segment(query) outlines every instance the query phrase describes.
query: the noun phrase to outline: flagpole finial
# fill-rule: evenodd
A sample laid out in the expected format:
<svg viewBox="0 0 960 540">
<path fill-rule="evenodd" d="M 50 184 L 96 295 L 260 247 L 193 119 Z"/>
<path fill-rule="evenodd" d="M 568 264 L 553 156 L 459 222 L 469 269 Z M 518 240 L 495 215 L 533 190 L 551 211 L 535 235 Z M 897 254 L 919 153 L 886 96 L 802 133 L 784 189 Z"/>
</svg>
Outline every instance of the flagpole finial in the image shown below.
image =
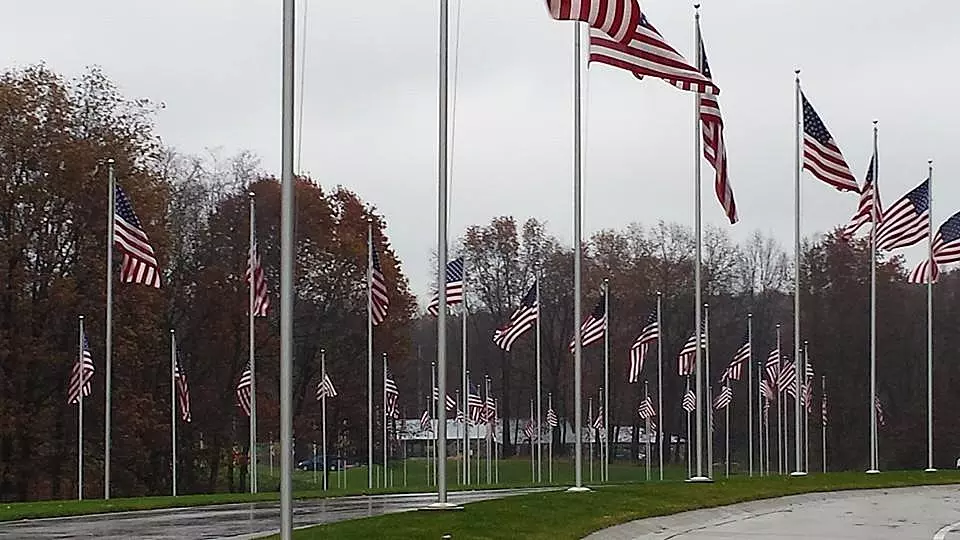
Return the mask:
<svg viewBox="0 0 960 540">
<path fill-rule="evenodd" d="M 80 316 L 78 317 L 80 321 L 81 319 L 81 321 L 84 320 L 84 315 L 79 315 Z"/>
<path fill-rule="evenodd" d="M 656 293 L 658 298 L 661 297 L 662 297 L 662 292 L 658 290 Z"/>
<path fill-rule="evenodd" d="M 794 73 L 798 78 L 801 71 L 799 68 L 795 68 Z"/>
<path fill-rule="evenodd" d="M 108 165 L 113 165 L 115 162 L 116 161 L 112 158 L 108 158 L 106 161 Z"/>
<path fill-rule="evenodd" d="M 928 159 L 928 165 L 931 165 L 932 167 L 933 159 Z"/>
<path fill-rule="evenodd" d="M 170 333 L 171 335 L 175 333 L 175 330 L 174 329 L 170 329 Z"/>
<path fill-rule="evenodd" d="M 694 6 L 695 10 L 699 10 L 701 5 L 702 4 L 696 3 L 698 4 L 694 4 Z"/>
<path fill-rule="evenodd" d="M 808 340 L 804 340 L 804 346 L 806 347 L 808 344 L 809 343 Z"/>
<path fill-rule="evenodd" d="M 325 353 L 325 349 L 323 348 L 320 349 L 321 354 L 324 354 Z"/>
<path fill-rule="evenodd" d="M 753 317 L 752 313 L 748 313 L 747 317 L 749 318 L 747 319 L 752 319 L 752 315 Z"/>
<path fill-rule="evenodd" d="M 704 303 L 703 305 L 704 309 L 708 309 L 709 307 L 709 303 Z"/>
<path fill-rule="evenodd" d="M 777 329 L 780 329 L 781 328 L 781 324 L 779 323 L 777 323 L 776 326 Z"/>
</svg>

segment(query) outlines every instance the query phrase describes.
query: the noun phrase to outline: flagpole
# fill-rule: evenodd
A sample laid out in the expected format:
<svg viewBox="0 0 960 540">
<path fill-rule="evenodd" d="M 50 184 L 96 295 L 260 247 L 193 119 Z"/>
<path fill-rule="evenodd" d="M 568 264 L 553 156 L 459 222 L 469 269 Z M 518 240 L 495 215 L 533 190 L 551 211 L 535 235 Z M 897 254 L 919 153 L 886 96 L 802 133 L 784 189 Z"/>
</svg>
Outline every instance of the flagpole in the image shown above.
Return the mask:
<svg viewBox="0 0 960 540">
<path fill-rule="evenodd" d="M 712 391 L 711 368 L 710 358 L 709 315 L 709 304 L 703 304 L 704 310 L 704 330 L 705 352 L 705 370 L 704 374 L 705 390 L 705 394 L 704 401 L 706 409 L 705 413 L 707 418 L 708 435 L 707 438 L 707 477 L 712 480 L 714 476 L 714 458 L 713 445 L 714 441 Z"/>
<path fill-rule="evenodd" d="M 803 390 L 804 402 L 803 412 L 804 416 L 804 424 L 803 428 L 804 440 L 804 450 L 803 454 L 804 458 L 804 472 L 809 474 L 809 412 L 811 407 L 812 391 L 808 392 L 808 388 L 812 386 L 812 381 L 808 381 L 809 351 L 809 346 L 808 341 L 804 341 L 804 368 L 803 373 L 804 381 L 802 386 Z"/>
<path fill-rule="evenodd" d="M 603 430 L 606 442 L 605 446 L 602 446 L 602 480 L 609 483 L 609 459 L 611 428 L 609 421 L 610 414 L 609 403 L 610 384 L 609 373 L 609 337 L 610 333 L 609 322 L 609 279 L 605 277 L 603 283 L 604 305 L 604 385 L 605 391 L 603 395 L 604 417 L 604 429 Z"/>
<path fill-rule="evenodd" d="M 753 398 L 753 391 L 752 342 L 752 313 L 748 313 L 748 356 L 746 363 L 748 374 L 748 446 L 749 476 L 754 477 L 754 450 L 753 427 L 753 409 L 754 405 Z"/>
<path fill-rule="evenodd" d="M 582 164 L 581 115 L 582 111 L 581 80 L 581 29 L 579 23 L 574 23 L 574 135 L 573 163 L 574 233 L 574 348 L 574 395 L 575 453 L 575 484 L 572 491 L 584 491 L 582 479 L 582 338 L 579 328 L 582 316 L 581 287 L 582 246 L 581 232 Z"/>
<path fill-rule="evenodd" d="M 730 406 L 729 402 L 725 408 L 725 477 L 729 479 L 730 473 Z M 728 377 L 726 384 L 726 388 L 729 389 L 730 382 Z"/>
<path fill-rule="evenodd" d="M 484 378 L 485 383 L 484 394 L 484 412 L 486 427 L 486 475 L 486 482 L 488 485 L 492 483 L 492 449 L 493 435 L 492 431 L 495 426 L 487 409 L 490 397 L 490 384 L 491 380 L 488 374 Z"/>
<path fill-rule="evenodd" d="M 876 285 L 877 235 L 878 211 L 876 203 L 879 196 L 878 178 L 879 169 L 878 165 L 879 157 L 877 153 L 878 147 L 878 134 L 877 121 L 874 122 L 873 144 L 874 148 L 873 171 L 874 175 L 873 182 L 874 195 L 872 199 L 871 212 L 872 225 L 871 230 L 871 297 L 870 320 L 870 394 L 869 398 L 870 424 L 870 469 L 866 472 L 870 474 L 879 473 L 877 450 L 877 422 L 875 406 L 876 392 L 876 309 L 877 302 Z"/>
<path fill-rule="evenodd" d="M 79 373 L 80 390 L 78 396 L 78 484 L 78 500 L 83 500 L 83 384 L 85 368 L 83 352 L 84 352 L 84 316 L 79 314 L 79 347 L 78 351 Z"/>
<path fill-rule="evenodd" d="M 175 330 L 171 328 L 170 333 L 171 391 L 170 395 L 171 399 L 171 433 L 172 467 L 172 496 L 177 497 L 177 420 L 176 416 L 177 410 L 176 387 L 176 345 Z"/>
<path fill-rule="evenodd" d="M 687 421 L 687 434 L 686 445 L 687 471 L 687 476 L 691 477 L 693 473 L 692 460 L 692 454 L 691 441 L 692 435 L 691 412 L 687 411 L 686 417 Z M 686 388 L 685 395 L 689 392 L 691 388 L 689 375 L 686 376 Z"/>
<path fill-rule="evenodd" d="M 328 488 L 327 435 L 327 414 L 326 403 L 327 395 L 326 389 L 321 397 L 322 435 L 322 460 L 324 473 L 323 476 L 323 489 L 325 492 Z M 320 349 L 321 359 L 321 384 L 325 384 L 327 378 L 325 354 L 325 349 Z"/>
<path fill-rule="evenodd" d="M 535 437 L 531 436 L 530 438 L 531 458 L 531 466 L 532 482 L 536 481 L 537 473 L 536 461 L 534 453 L 534 449 Z M 531 420 L 534 416 L 534 399 L 530 399 L 530 414 Z M 539 426 L 536 427 L 539 429 Z"/>
<path fill-rule="evenodd" d="M 469 444 L 469 396 L 470 392 L 469 385 L 469 370 L 466 369 L 466 358 L 464 354 L 463 361 L 463 387 L 463 412 L 464 416 L 463 427 L 463 434 L 462 438 L 463 442 L 463 481 L 464 485 L 470 485 L 470 479 L 469 454 L 470 451 Z M 465 320 L 466 315 L 462 316 Z M 464 331 L 466 327 L 464 323 Z"/>
<path fill-rule="evenodd" d="M 250 492 L 255 494 L 258 490 L 256 437 L 257 433 L 255 355 L 255 272 L 253 256 L 256 239 L 255 234 L 255 194 L 252 190 L 248 193 L 249 199 L 249 255 L 252 259 L 248 261 L 250 272 L 249 288 L 248 292 L 249 300 L 248 304 L 249 342 L 248 346 L 249 356 L 250 382 L 249 450 L 250 470 Z"/>
<path fill-rule="evenodd" d="M 373 489 L 373 471 L 374 467 L 373 458 L 373 337 L 373 309 L 372 286 L 373 258 L 372 217 L 368 217 L 368 257 L 367 280 L 367 304 L 368 310 L 367 324 L 368 390 L 367 394 L 368 400 L 368 475 L 368 489 Z"/>
<path fill-rule="evenodd" d="M 933 173 L 932 160 L 928 160 L 928 177 L 929 215 L 928 248 L 930 259 L 930 272 L 927 282 L 927 415 L 927 429 L 928 463 L 925 472 L 936 472 L 933 460 L 933 278 L 934 273 L 937 269 L 937 264 L 933 255 Z"/>
<path fill-rule="evenodd" d="M 281 513 L 281 540 L 289 540 L 292 536 L 293 523 L 292 484 L 293 433 L 292 416 L 293 332 L 294 276 L 294 225 L 295 215 L 293 158 L 294 142 L 294 78 L 295 36 L 295 0 L 284 0 L 283 9 L 282 156 L 281 274 L 280 355 L 280 385 L 281 487 L 280 491 Z"/>
<path fill-rule="evenodd" d="M 115 194 L 114 159 L 107 159 L 108 169 L 108 211 L 106 236 L 107 234 L 106 273 L 106 301 L 105 346 L 105 429 L 104 462 L 104 500 L 110 500 L 111 430 L 111 401 L 112 369 L 113 275 L 113 250 L 115 219 Z"/>
<path fill-rule="evenodd" d="M 590 437 L 589 444 L 589 478 L 591 483 L 593 483 L 593 461 L 595 433 L 593 418 L 592 397 L 591 395 L 588 399 L 588 417 Z"/>
<path fill-rule="evenodd" d="M 663 402 L 662 355 L 664 334 L 663 327 L 661 323 L 662 313 L 662 292 L 657 290 L 657 328 L 658 332 L 657 349 L 658 404 L 657 415 L 657 429 L 659 478 L 662 482 L 664 476 L 663 469 Z"/>
<path fill-rule="evenodd" d="M 826 434 L 826 423 L 822 416 L 821 420 L 822 466 L 823 473 L 827 473 L 827 457 Z M 824 374 L 821 379 L 822 385 L 822 400 L 826 401 L 826 378 Z M 822 411 L 825 415 L 826 410 L 822 407 Z"/>
<path fill-rule="evenodd" d="M 537 482 L 542 484 L 542 442 L 541 438 L 542 428 L 542 377 L 541 354 L 540 299 L 540 278 L 539 271 L 535 282 L 537 307 L 536 318 L 536 399 L 537 403 L 536 407 L 537 421 Z"/>
<path fill-rule="evenodd" d="M 645 450 L 646 472 L 646 480 L 650 481 L 651 476 L 650 441 L 650 419 L 648 415 L 645 419 Z M 645 403 L 649 398 L 649 390 L 648 381 L 644 380 L 644 395 Z"/>
<path fill-rule="evenodd" d="M 700 186 L 701 182 L 701 133 L 699 103 L 699 96 L 694 97 L 694 174 L 695 254 L 695 326 L 699 342 L 702 326 L 702 280 L 701 273 L 702 255 L 701 200 Z M 696 367 L 695 372 L 696 412 L 696 476 L 690 478 L 690 481 L 702 482 L 709 481 L 708 477 L 703 474 L 703 424 L 704 419 L 702 405 L 704 396 L 703 391 L 703 357 L 700 343 L 695 348 Z M 699 27 L 699 4 L 695 4 L 695 50 L 699 50 L 701 38 Z M 702 58 L 698 53 L 697 58 L 697 65 L 698 71 L 702 71 Z"/>
<path fill-rule="evenodd" d="M 382 355 L 383 375 L 383 404 L 382 408 L 383 418 L 383 487 L 387 488 L 388 454 L 388 428 L 387 393 L 386 389 L 387 369 L 387 354 L 385 351 Z"/>
<path fill-rule="evenodd" d="M 758 387 L 757 400 L 758 416 L 757 437 L 758 441 L 757 454 L 758 459 L 757 468 L 758 475 L 762 477 L 764 476 L 764 426 L 763 395 Z M 762 382 L 762 370 L 758 369 L 758 377 Z"/>
<path fill-rule="evenodd" d="M 800 109 L 800 87 L 799 70 L 796 70 L 795 115 L 796 124 L 795 129 L 796 136 L 795 147 L 795 232 L 794 305 L 794 363 L 795 369 L 799 369 L 801 352 L 800 331 L 800 286 L 801 246 L 800 229 L 801 195 L 800 172 L 801 168 L 800 155 L 800 128 L 801 124 Z M 800 374 L 795 372 L 794 383 L 796 389 L 795 410 L 795 467 L 790 476 L 803 476 L 807 473 L 801 470 L 801 437 Z"/>
<path fill-rule="evenodd" d="M 778 474 L 784 474 L 783 461 L 783 432 L 782 411 L 783 407 L 782 392 L 778 380 L 776 384 L 775 394 L 777 402 L 777 431 L 778 439 L 777 443 L 778 453 Z M 776 326 L 777 360 L 778 365 L 777 370 L 777 375 L 779 380 L 779 373 L 782 368 L 781 345 L 781 326 L 778 322 Z"/>
<path fill-rule="evenodd" d="M 441 397 L 433 393 L 437 388 L 436 363 L 432 361 L 431 366 L 431 392 L 429 400 L 431 413 L 436 417 L 437 427 L 433 433 L 433 481 L 436 486 L 438 479 L 438 471 L 441 463 L 437 460 L 438 440 L 437 436 L 439 431 L 439 413 L 437 404 L 441 402 L 444 404 L 442 406 L 445 410 L 446 404 L 445 396 Z"/>
<path fill-rule="evenodd" d="M 548 481 L 551 485 L 553 482 L 553 468 L 552 463 L 553 451 L 553 440 L 554 428 L 551 424 L 550 429 L 550 437 L 548 443 Z M 552 393 L 548 393 L 548 410 L 552 410 Z"/>
</svg>

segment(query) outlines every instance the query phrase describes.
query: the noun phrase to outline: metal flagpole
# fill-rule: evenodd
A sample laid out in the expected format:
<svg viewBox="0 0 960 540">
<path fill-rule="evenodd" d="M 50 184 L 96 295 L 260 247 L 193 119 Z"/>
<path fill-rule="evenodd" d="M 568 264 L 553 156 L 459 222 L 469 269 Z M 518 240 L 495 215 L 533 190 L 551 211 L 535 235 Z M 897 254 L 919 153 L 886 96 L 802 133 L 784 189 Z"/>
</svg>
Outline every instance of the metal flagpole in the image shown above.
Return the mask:
<svg viewBox="0 0 960 540">
<path fill-rule="evenodd" d="M 590 424 L 588 429 L 590 434 L 589 445 L 589 477 L 591 484 L 593 481 L 593 455 L 595 435 L 595 430 L 593 424 L 593 419 L 592 396 L 588 398 L 588 423 Z"/>
<path fill-rule="evenodd" d="M 657 328 L 658 332 L 657 347 L 657 368 L 658 390 L 657 429 L 659 480 L 664 480 L 663 463 L 663 400 L 662 357 L 664 333 L 663 327 L 661 322 L 662 318 L 662 292 L 657 291 Z"/>
<path fill-rule="evenodd" d="M 552 462 L 553 452 L 553 447 L 554 429 L 552 425 L 550 427 L 550 434 L 548 444 L 548 481 L 551 485 L 553 482 L 553 466 Z M 552 393 L 548 393 L 548 410 L 552 410 Z"/>
<path fill-rule="evenodd" d="M 171 399 L 171 418 L 172 482 L 172 495 L 177 497 L 177 417 L 176 380 L 176 346 L 175 329 L 170 329 L 171 365 L 171 391 L 170 395 Z"/>
<path fill-rule="evenodd" d="M 691 412 L 687 411 L 686 417 L 687 421 L 687 435 L 685 447 L 686 447 L 687 467 L 687 474 L 688 478 L 692 476 L 693 472 L 692 455 L 693 451 L 691 445 L 692 433 Z M 691 390 L 690 380 L 689 374 L 686 378 L 686 388 L 685 395 Z"/>
<path fill-rule="evenodd" d="M 822 464 L 822 472 L 827 473 L 827 457 L 826 434 L 826 423 L 822 416 L 821 421 Z M 821 378 L 822 390 L 822 400 L 826 400 L 826 378 L 824 374 Z M 822 413 L 825 414 L 826 410 L 822 408 Z M 875 189 L 875 195 L 877 192 Z"/>
<path fill-rule="evenodd" d="M 249 458 L 251 471 L 250 476 L 250 492 L 255 494 L 258 490 L 257 463 L 257 451 L 256 447 L 257 435 L 256 377 L 255 360 L 255 317 L 254 313 L 255 297 L 255 280 L 253 264 L 253 260 L 247 261 L 251 271 L 248 292 L 248 315 L 249 331 L 248 342 L 250 379 Z M 249 250 L 248 257 L 252 257 L 256 240 L 255 233 L 255 194 L 252 190 L 248 193 L 249 199 Z"/>
<path fill-rule="evenodd" d="M 388 420 L 386 384 L 387 374 L 387 352 L 382 353 L 383 377 L 383 403 L 382 407 L 383 437 L 383 486 L 387 488 L 388 456 Z"/>
<path fill-rule="evenodd" d="M 367 372 L 368 391 L 367 395 L 368 399 L 368 467 L 367 471 L 368 481 L 368 489 L 373 489 L 373 471 L 374 467 L 373 456 L 373 335 L 373 308 L 372 287 L 373 255 L 372 218 L 368 218 L 368 257 L 367 280 L 367 302 L 368 306 L 367 329 L 367 350 L 368 368 Z"/>
<path fill-rule="evenodd" d="M 603 283 L 604 305 L 604 387 L 605 391 L 603 395 L 604 416 L 603 423 L 604 421 L 603 431 L 605 443 L 601 442 L 602 454 L 601 476 L 604 482 L 609 482 L 609 462 L 610 442 L 612 430 L 609 421 L 610 416 L 609 401 L 610 386 L 609 371 L 609 337 L 610 333 L 609 322 L 609 279 L 605 277 Z"/>
<path fill-rule="evenodd" d="M 281 258 L 281 305 L 280 382 L 281 488 L 280 492 L 281 512 L 281 540 L 289 540 L 292 536 L 292 462 L 293 454 L 292 403 L 294 271 L 294 222 L 295 216 L 293 158 L 294 143 L 293 139 L 294 119 L 294 88 L 295 0 L 283 0 L 283 73 L 282 96 L 282 175 Z"/>
<path fill-rule="evenodd" d="M 729 402 L 725 408 L 725 475 L 728 479 L 730 475 L 730 409 Z M 726 387 L 729 388 L 729 377 L 726 383 Z"/>
<path fill-rule="evenodd" d="M 438 442 L 437 435 L 439 431 L 439 417 L 438 402 L 445 410 L 446 404 L 445 395 L 441 397 L 432 393 L 437 389 L 436 362 L 431 362 L 431 392 L 429 400 L 431 413 L 435 416 L 436 428 L 433 432 L 433 481 L 435 486 L 438 480 L 438 471 L 440 467 L 440 463 L 437 458 Z M 445 469 L 445 461 L 443 464 Z"/>
<path fill-rule="evenodd" d="M 749 476 L 754 476 L 754 453 L 753 422 L 754 403 L 753 400 L 753 383 L 752 350 L 752 313 L 748 313 L 748 356 L 746 363 L 748 378 L 748 446 Z"/>
<path fill-rule="evenodd" d="M 105 434 L 104 457 L 104 499 L 110 499 L 111 432 L 111 395 L 112 373 L 112 330 L 113 270 L 113 250 L 115 219 L 115 194 L 114 159 L 107 159 L 108 169 L 108 210 L 106 234 L 107 251 L 106 258 L 106 313 L 105 346 Z"/>
<path fill-rule="evenodd" d="M 928 193 L 929 215 L 928 248 L 930 259 L 930 274 L 927 281 L 927 430 L 928 462 L 926 472 L 935 472 L 933 457 L 933 281 L 932 277 L 936 267 L 936 263 L 933 257 L 933 178 L 932 160 L 928 160 Z"/>
<path fill-rule="evenodd" d="M 645 420 L 645 450 L 646 472 L 646 480 L 650 481 L 651 477 L 650 438 L 650 430 L 651 428 L 649 415 Z M 648 381 L 644 380 L 644 401 L 649 400 L 649 392 Z"/>
<path fill-rule="evenodd" d="M 777 435 L 778 439 L 777 443 L 778 455 L 778 474 L 784 474 L 783 461 L 783 432 L 782 411 L 783 407 L 782 390 L 777 383 L 777 387 L 774 393 L 777 401 Z M 778 367 L 777 374 L 782 369 L 781 346 L 781 327 L 779 323 L 776 326 L 778 361 Z"/>
<path fill-rule="evenodd" d="M 809 474 L 809 421 L 810 401 L 812 397 L 812 392 L 808 395 L 807 390 L 808 386 L 812 385 L 812 381 L 808 380 L 807 372 L 809 364 L 809 346 L 808 341 L 804 341 L 804 352 L 803 381 L 802 390 L 803 388 L 804 404 L 803 410 L 804 418 L 803 432 L 804 436 L 804 449 L 803 453 L 804 459 L 804 464 L 803 471 Z"/>
<path fill-rule="evenodd" d="M 328 488 L 327 433 L 326 402 L 327 396 L 325 391 L 321 398 L 322 420 L 322 449 L 323 479 L 323 489 L 325 492 Z M 327 377 L 325 357 L 325 349 L 321 349 L 321 364 L 322 382 L 326 381 Z"/>
<path fill-rule="evenodd" d="M 702 326 L 702 278 L 701 274 L 702 254 L 701 208 L 701 156 L 701 133 L 699 103 L 699 96 L 694 95 L 694 174 L 695 254 L 695 327 L 699 339 Z M 690 481 L 702 482 L 710 480 L 703 472 L 703 424 L 704 420 L 702 403 L 704 402 L 703 383 L 704 372 L 702 348 L 699 342 L 695 349 L 696 366 L 695 373 L 696 411 L 696 476 L 691 477 Z M 699 50 L 701 37 L 699 27 L 699 4 L 695 4 L 695 50 Z M 702 58 L 698 53 L 697 58 L 697 65 L 698 71 L 702 71 Z"/>
<path fill-rule="evenodd" d="M 706 394 L 704 400 L 706 410 L 708 435 L 707 438 L 707 476 L 712 480 L 714 476 L 714 454 L 713 450 L 714 436 L 714 427 L 712 396 L 712 386 L 710 357 L 709 304 L 704 303 L 704 334 L 703 338 L 705 342 L 705 369 L 704 374 L 705 390 Z"/>
<path fill-rule="evenodd" d="M 463 468 L 458 462 L 457 467 L 458 483 L 462 485 L 464 484 Z M 456 454 L 461 454 L 462 438 L 459 436 L 455 438 L 456 444 Z M 457 409 L 460 409 L 461 399 L 460 391 L 458 388 L 455 392 L 455 401 L 457 404 Z M 455 416 L 455 425 L 459 423 Z M 459 411 L 464 415 L 467 413 Z M 464 417 L 464 424 L 465 422 L 465 415 Z"/>
<path fill-rule="evenodd" d="M 317 447 L 316 443 L 311 444 L 312 454 L 312 459 L 313 479 L 313 483 L 316 484 L 317 482 L 317 470 L 316 463 L 317 451 Z"/>
<path fill-rule="evenodd" d="M 795 243 L 794 294 L 794 370 L 800 369 L 801 348 L 800 333 L 800 270 L 801 260 L 800 243 L 800 214 L 801 210 L 800 157 L 800 89 L 799 70 L 796 70 L 795 117 L 796 121 L 795 130 L 796 134 L 795 149 Z M 790 476 L 802 476 L 806 475 L 801 466 L 801 410 L 800 399 L 801 395 L 800 374 L 795 372 L 794 383 L 796 391 L 795 402 L 795 450 L 794 455 L 795 467 Z"/>
<path fill-rule="evenodd" d="M 758 420 L 758 465 L 757 469 L 759 476 L 763 477 L 765 473 L 764 464 L 765 455 L 764 448 L 764 424 L 763 397 L 762 392 L 758 392 L 757 396 Z M 762 375 L 760 371 L 758 371 L 758 378 L 762 380 Z"/>
<path fill-rule="evenodd" d="M 490 397 L 490 386 L 491 380 L 489 375 L 485 375 L 484 404 L 484 411 L 486 430 L 485 436 L 486 442 L 486 482 L 488 485 L 492 483 L 492 449 L 493 435 L 492 431 L 495 426 L 487 409 L 487 405 Z"/>
<path fill-rule="evenodd" d="M 542 438 L 542 377 L 541 354 L 540 299 L 540 278 L 539 271 L 535 282 L 536 292 L 536 303 L 537 307 L 536 318 L 536 399 L 537 439 L 537 476 L 536 481 L 542 484 Z"/>
<path fill-rule="evenodd" d="M 78 479 L 77 487 L 78 493 L 78 500 L 83 500 L 83 386 L 81 383 L 78 395 Z M 83 355 L 84 347 L 84 315 L 79 315 L 79 342 L 78 357 L 80 382 L 82 383 L 84 371 L 84 359 Z"/>
<path fill-rule="evenodd" d="M 469 396 L 470 392 L 469 385 L 469 371 L 467 368 L 467 350 L 466 335 L 467 327 L 466 320 L 467 316 L 466 299 L 464 298 L 462 314 L 462 366 L 463 410 L 464 414 L 463 433 L 463 476 L 465 485 L 470 485 L 470 450 L 469 427 Z"/>
<path fill-rule="evenodd" d="M 579 23 L 574 23 L 574 153 L 573 191 L 574 205 L 574 248 L 574 394 L 575 452 L 575 484 L 572 491 L 584 491 L 582 480 L 582 339 L 579 327 L 582 318 L 581 285 L 582 248 L 581 229 L 582 150 L 581 127 L 582 120 L 581 71 L 581 29 Z"/>
<path fill-rule="evenodd" d="M 877 422 L 875 405 L 876 393 L 876 306 L 877 302 L 876 289 L 877 230 L 878 214 L 876 203 L 879 194 L 878 183 L 879 169 L 878 165 L 879 157 L 877 153 L 878 131 L 876 121 L 874 127 L 874 150 L 873 169 L 874 195 L 871 210 L 872 215 L 871 238 L 871 301 L 870 324 L 870 395 L 868 401 L 870 416 L 870 467 L 867 473 L 872 474 L 879 473 L 877 450 Z"/>
<path fill-rule="evenodd" d="M 531 468 L 532 482 L 535 482 L 537 477 L 537 469 L 534 448 L 536 438 L 532 435 L 530 438 L 531 462 Z M 530 417 L 533 418 L 534 416 L 534 399 L 530 399 Z"/>
</svg>

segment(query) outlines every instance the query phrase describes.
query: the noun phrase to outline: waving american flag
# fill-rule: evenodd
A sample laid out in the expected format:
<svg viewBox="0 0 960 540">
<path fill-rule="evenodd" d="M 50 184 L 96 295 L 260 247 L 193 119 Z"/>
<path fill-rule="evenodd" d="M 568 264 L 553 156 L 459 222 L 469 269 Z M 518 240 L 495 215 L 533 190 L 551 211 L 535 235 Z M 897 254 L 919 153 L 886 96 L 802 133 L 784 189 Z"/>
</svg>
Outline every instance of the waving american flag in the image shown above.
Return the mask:
<svg viewBox="0 0 960 540">
<path fill-rule="evenodd" d="M 161 287 L 158 263 L 153 249 L 146 234 L 142 229 L 141 223 L 134 211 L 130 200 L 120 186 L 115 186 L 115 209 L 113 239 L 114 243 L 122 255 L 121 280 L 127 283 L 137 283 L 157 288 Z"/>
<path fill-rule="evenodd" d="M 445 270 L 446 296 L 446 305 L 454 305 L 463 302 L 464 294 L 464 278 L 465 270 L 463 257 L 460 257 L 447 263 Z M 435 293 L 427 308 L 429 313 L 435 316 L 439 314 L 439 294 Z"/>
<path fill-rule="evenodd" d="M 626 42 L 630 40 L 631 34 L 636 27 L 641 17 L 641 10 L 637 0 L 547 0 L 547 6 L 551 17 L 557 20 L 575 20 L 584 22 L 618 42 Z"/>
<path fill-rule="evenodd" d="M 928 237 L 930 217 L 930 201 L 929 178 L 909 192 L 885 211 L 877 233 L 877 249 L 888 251 L 911 246 Z"/>
<path fill-rule="evenodd" d="M 659 326 L 657 318 L 657 312 L 653 311 L 649 316 L 646 324 L 643 328 L 630 349 L 630 370 L 628 376 L 628 383 L 637 383 L 642 370 L 644 358 L 651 344 L 655 342 L 659 339 Z"/>
<path fill-rule="evenodd" d="M 848 191 L 859 192 L 859 187 L 836 142 L 817 113 L 801 91 L 804 139 L 803 144 L 803 168 L 809 171 L 817 178 L 841 191 Z"/>
</svg>

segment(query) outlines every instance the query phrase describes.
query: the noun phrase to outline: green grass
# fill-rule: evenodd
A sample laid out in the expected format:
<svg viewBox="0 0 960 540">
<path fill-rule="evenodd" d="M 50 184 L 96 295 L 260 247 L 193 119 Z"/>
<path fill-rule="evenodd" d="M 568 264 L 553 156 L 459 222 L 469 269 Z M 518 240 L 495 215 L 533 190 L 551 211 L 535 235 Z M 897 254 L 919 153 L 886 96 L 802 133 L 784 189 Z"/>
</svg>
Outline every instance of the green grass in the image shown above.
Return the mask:
<svg viewBox="0 0 960 540">
<path fill-rule="evenodd" d="M 695 485 L 677 481 L 598 487 L 590 493 L 553 492 L 524 495 L 468 504 L 462 512 L 409 512 L 335 523 L 296 531 L 295 537 L 299 539 L 329 538 L 436 539 L 447 533 L 458 539 L 538 539 L 547 540 L 578 539 L 596 530 L 638 519 L 752 500 L 812 492 L 960 483 L 960 471 L 945 471 L 933 474 L 921 472 L 886 472 L 876 476 L 859 473 L 815 474 L 804 478 L 778 477 L 753 478 L 735 477 L 710 484 Z"/>
</svg>

